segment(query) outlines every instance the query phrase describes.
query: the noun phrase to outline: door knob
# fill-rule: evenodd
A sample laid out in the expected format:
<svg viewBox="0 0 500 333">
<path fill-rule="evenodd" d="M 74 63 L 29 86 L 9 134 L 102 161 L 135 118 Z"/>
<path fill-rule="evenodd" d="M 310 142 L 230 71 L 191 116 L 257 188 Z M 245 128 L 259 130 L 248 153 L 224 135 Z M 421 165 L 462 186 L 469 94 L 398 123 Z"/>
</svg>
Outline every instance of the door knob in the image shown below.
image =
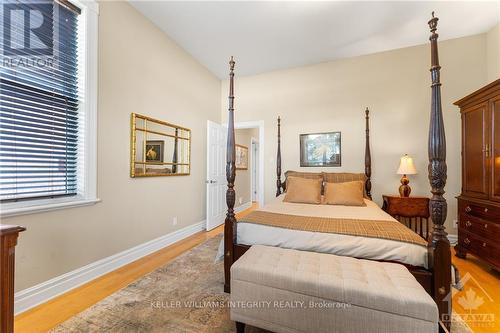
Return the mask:
<svg viewBox="0 0 500 333">
<path fill-rule="evenodd" d="M 206 183 L 209 184 L 213 184 L 218 182 L 214 180 L 213 180 L 207 180 Z"/>
</svg>

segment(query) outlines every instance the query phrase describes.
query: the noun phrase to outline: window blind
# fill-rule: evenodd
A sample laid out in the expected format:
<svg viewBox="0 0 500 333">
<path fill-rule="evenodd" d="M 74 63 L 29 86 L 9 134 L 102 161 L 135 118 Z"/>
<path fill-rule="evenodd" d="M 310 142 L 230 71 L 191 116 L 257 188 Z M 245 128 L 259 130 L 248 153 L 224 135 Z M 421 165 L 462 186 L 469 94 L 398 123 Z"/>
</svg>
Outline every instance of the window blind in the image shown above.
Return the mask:
<svg viewBox="0 0 500 333">
<path fill-rule="evenodd" d="M 81 30 L 78 12 L 56 2 L 7 0 L 3 2 L 2 65 L 0 72 L 0 202 L 7 202 L 77 195 L 78 191 L 79 163 L 81 162 L 83 126 L 81 108 L 83 98 L 82 81 L 79 77 L 82 72 L 81 61 Z"/>
</svg>

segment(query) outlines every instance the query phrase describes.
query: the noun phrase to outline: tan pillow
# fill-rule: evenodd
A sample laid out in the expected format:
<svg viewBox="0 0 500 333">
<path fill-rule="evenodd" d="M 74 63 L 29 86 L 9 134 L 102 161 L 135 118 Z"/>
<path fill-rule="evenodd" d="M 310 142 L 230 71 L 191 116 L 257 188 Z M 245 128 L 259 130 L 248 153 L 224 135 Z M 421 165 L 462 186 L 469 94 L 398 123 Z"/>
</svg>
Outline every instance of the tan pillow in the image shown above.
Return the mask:
<svg viewBox="0 0 500 333">
<path fill-rule="evenodd" d="M 285 202 L 298 203 L 321 204 L 321 193 L 322 179 L 308 179 L 297 177 L 292 177 L 288 176 L 287 179 L 287 191 L 284 200 Z"/>
<path fill-rule="evenodd" d="M 365 206 L 363 198 L 364 185 L 363 181 L 351 181 L 353 182 L 331 183 L 326 183 L 325 188 L 324 203 L 332 205 L 359 206 Z"/>
<path fill-rule="evenodd" d="M 363 173 L 324 173 L 324 182 L 327 183 L 339 183 L 357 181 L 363 181 L 363 184 L 366 180 L 366 175 Z M 363 189 L 363 194 L 366 199 L 369 199 L 364 188 Z"/>
<path fill-rule="evenodd" d="M 291 177 L 296 177 L 308 179 L 322 179 L 323 181 L 323 173 L 321 172 L 317 173 L 307 172 L 302 172 L 289 170 L 285 172 L 286 184 L 285 188 L 285 192 L 287 192 L 288 186 L 288 178 Z M 324 190 L 322 186 L 322 195 Z"/>
</svg>

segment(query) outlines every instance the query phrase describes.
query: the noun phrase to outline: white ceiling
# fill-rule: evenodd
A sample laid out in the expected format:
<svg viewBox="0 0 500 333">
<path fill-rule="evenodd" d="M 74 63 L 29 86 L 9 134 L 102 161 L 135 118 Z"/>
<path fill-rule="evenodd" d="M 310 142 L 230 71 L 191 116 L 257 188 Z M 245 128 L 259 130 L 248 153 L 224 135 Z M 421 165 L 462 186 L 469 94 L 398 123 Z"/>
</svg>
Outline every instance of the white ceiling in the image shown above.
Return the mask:
<svg viewBox="0 0 500 333">
<path fill-rule="evenodd" d="M 454 38 L 486 32 L 500 20 L 500 0 L 489 2 L 352 2 L 339 1 L 325 2 L 199 2 L 131 1 L 132 5 L 152 21 L 189 53 L 219 78 L 226 78 L 228 71 L 227 61 L 231 55 L 235 56 L 238 75 L 251 75 L 274 70 L 293 67 L 427 43 L 429 34 L 427 23 L 433 9 L 439 18 L 438 31 L 441 40 Z"/>
</svg>

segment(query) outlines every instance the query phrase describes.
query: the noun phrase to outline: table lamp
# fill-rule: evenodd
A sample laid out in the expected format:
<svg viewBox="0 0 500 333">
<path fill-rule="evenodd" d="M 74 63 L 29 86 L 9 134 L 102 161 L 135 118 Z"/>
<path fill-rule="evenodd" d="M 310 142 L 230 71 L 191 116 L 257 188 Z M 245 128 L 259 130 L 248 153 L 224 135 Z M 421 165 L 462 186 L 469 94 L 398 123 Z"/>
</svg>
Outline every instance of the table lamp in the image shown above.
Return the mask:
<svg viewBox="0 0 500 333">
<path fill-rule="evenodd" d="M 399 167 L 396 174 L 403 175 L 401 181 L 401 185 L 399 188 L 399 192 L 401 197 L 410 197 L 411 189 L 409 185 L 409 180 L 407 175 L 417 174 L 417 172 L 413 162 L 412 158 L 406 154 L 401 158 Z"/>
</svg>

